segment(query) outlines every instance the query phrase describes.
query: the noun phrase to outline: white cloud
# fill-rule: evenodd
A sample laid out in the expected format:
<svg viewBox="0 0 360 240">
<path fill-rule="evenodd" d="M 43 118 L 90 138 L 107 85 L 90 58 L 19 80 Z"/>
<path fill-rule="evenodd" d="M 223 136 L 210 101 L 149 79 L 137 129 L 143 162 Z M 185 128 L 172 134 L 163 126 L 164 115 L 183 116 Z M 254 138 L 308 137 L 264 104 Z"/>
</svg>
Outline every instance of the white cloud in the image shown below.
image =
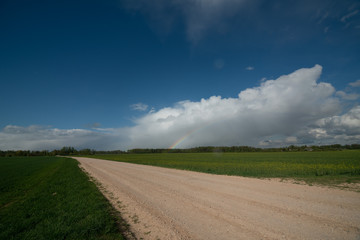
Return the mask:
<svg viewBox="0 0 360 240">
<path fill-rule="evenodd" d="M 142 111 L 146 111 L 148 109 L 148 105 L 141 103 L 138 103 L 130 105 L 131 109 L 133 110 Z"/>
<path fill-rule="evenodd" d="M 359 95 L 354 93 L 347 93 L 343 91 L 337 91 L 336 94 L 336 96 L 340 97 L 345 100 L 355 100 L 359 98 Z"/>
<path fill-rule="evenodd" d="M 249 66 L 245 68 L 246 70 L 251 71 L 255 69 L 254 67 L 250 66 Z"/>
<path fill-rule="evenodd" d="M 317 126 L 322 128 L 323 129 L 327 132 L 334 133 L 345 133 L 349 135 L 358 134 L 360 134 L 360 106 L 356 106 L 353 108 L 348 112 L 347 113 L 340 116 L 333 116 L 321 119 L 317 121 Z"/>
<path fill-rule="evenodd" d="M 349 83 L 350 86 L 355 87 L 360 87 L 360 79 L 354 82 Z"/>
<path fill-rule="evenodd" d="M 106 129 L 89 130 L 81 129 L 62 129 L 46 127 L 36 126 L 20 127 L 22 126 L 6 125 L 0 133 L 0 150 L 42 150 L 46 149 L 49 150 L 58 149 L 64 146 L 72 146 L 79 149 L 88 148 L 105 149 L 110 150 L 117 149 L 122 143 L 120 142 L 126 138 L 126 129 L 121 130 L 117 129 L 106 130 Z"/>
<path fill-rule="evenodd" d="M 294 144 L 327 144 L 338 143 L 343 144 L 360 142 L 360 106 L 355 106 L 345 113 L 342 108 L 342 99 L 349 94 L 336 91 L 330 83 L 318 82 L 323 68 L 319 64 L 313 67 L 301 69 L 273 80 L 265 80 L 258 86 L 241 91 L 235 98 L 223 98 L 219 96 L 214 96 L 198 101 L 180 101 L 173 106 L 151 111 L 134 121 L 135 126 L 126 128 L 114 129 L 103 129 L 97 128 L 89 130 L 79 129 L 60 129 L 47 127 L 33 126 L 25 127 L 9 125 L 0 131 L 0 149 L 52 149 L 70 145 L 79 148 L 111 149 L 150 148 L 166 148 L 172 146 L 182 148 L 209 145 L 219 146 L 242 145 L 273 147 Z"/>
<path fill-rule="evenodd" d="M 130 129 L 129 136 L 131 140 L 130 147 L 165 147 L 173 145 L 180 139 L 184 139 L 178 147 L 187 147 L 203 145 L 255 145 L 273 135 L 283 136 L 283 142 L 295 139 L 295 134 L 320 119 L 337 114 L 341 109 L 339 100 L 333 96 L 335 90 L 329 83 L 317 82 L 322 70 L 321 66 L 317 65 L 312 68 L 306 69 L 300 69 L 291 74 L 282 76 L 275 80 L 267 80 L 258 87 L 250 88 L 240 92 L 237 98 L 223 98 L 219 96 L 213 96 L 207 99 L 202 99 L 198 102 L 185 101 L 177 103 L 174 107 L 165 108 L 140 118 L 136 122 L 136 126 Z"/>
<path fill-rule="evenodd" d="M 345 144 L 360 143 L 360 106 L 355 106 L 346 113 L 342 115 L 338 116 L 332 116 L 321 119 L 317 121 L 313 128 L 309 128 L 306 133 L 303 134 L 303 137 L 316 141 L 321 144 L 333 144 L 338 143 Z"/>
</svg>

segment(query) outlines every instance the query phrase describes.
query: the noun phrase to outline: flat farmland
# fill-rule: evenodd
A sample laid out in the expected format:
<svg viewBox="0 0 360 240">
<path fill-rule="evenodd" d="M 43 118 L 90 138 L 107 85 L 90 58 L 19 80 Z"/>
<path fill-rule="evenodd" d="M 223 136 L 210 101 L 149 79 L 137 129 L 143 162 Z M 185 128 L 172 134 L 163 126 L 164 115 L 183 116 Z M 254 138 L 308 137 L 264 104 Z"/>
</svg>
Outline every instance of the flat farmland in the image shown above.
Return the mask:
<svg viewBox="0 0 360 240">
<path fill-rule="evenodd" d="M 89 181 L 89 177 L 79 169 L 77 161 L 69 158 L 51 157 L 0 157 L 0 239 L 98 239 L 123 239 L 120 233 L 114 210 L 109 203 L 99 191 L 94 183 Z"/>
<path fill-rule="evenodd" d="M 216 174 L 263 178 L 277 178 L 301 180 L 311 184 L 342 185 L 346 187 L 346 184 L 360 182 L 360 151 L 355 150 L 351 151 L 308 152 L 264 152 L 242 153 L 171 153 L 149 154 L 132 154 L 102 155 L 88 156 L 96 158 L 139 164 L 156 166 Z"/>
<path fill-rule="evenodd" d="M 137 238 L 150 239 L 360 239 L 360 192 L 320 186 L 311 186 L 272 179 L 258 179 L 273 177 L 287 178 L 297 176 L 312 178 L 334 178 L 344 180 L 355 181 L 358 171 L 358 152 L 352 151 L 327 153 L 293 153 L 237 154 L 128 154 L 104 157 L 123 161 L 110 161 L 91 158 L 76 157 L 84 169 L 101 184 L 104 194 L 108 197 L 115 207 L 119 209 Z M 253 158 L 244 161 L 244 165 L 251 166 L 250 162 L 258 159 L 258 165 L 262 166 L 267 163 L 270 169 L 276 169 L 279 163 L 293 168 L 282 173 L 281 167 L 277 174 L 266 170 L 266 167 L 259 167 L 257 171 L 251 170 L 244 171 L 249 175 L 257 178 L 224 175 L 239 175 L 239 171 L 228 172 L 230 166 L 234 166 L 241 156 Z M 206 173 L 142 165 L 167 165 L 167 167 L 201 171 Z M 290 156 L 297 161 L 292 164 L 283 163 Z M 312 160 L 303 158 L 304 154 L 310 154 Z M 330 156 L 327 163 L 323 161 L 324 156 Z M 225 174 L 221 175 L 209 174 L 205 172 Z M 236 169 L 241 169 L 242 165 L 238 164 Z M 345 156 L 341 161 L 338 156 Z M 338 166 L 344 166 L 333 171 Z M 224 164 L 218 163 L 224 160 Z M 294 171 L 295 165 L 298 170 Z"/>
</svg>

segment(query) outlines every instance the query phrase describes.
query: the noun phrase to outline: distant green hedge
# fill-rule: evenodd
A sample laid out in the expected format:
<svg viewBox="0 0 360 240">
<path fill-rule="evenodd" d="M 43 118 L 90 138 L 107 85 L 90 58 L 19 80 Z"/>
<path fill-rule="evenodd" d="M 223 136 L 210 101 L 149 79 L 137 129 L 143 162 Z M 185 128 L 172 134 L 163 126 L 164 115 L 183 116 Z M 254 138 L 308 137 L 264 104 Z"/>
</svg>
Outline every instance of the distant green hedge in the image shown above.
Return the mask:
<svg viewBox="0 0 360 240">
<path fill-rule="evenodd" d="M 126 151 L 118 150 L 106 151 L 102 151 L 90 149 L 84 149 L 78 150 L 73 147 L 64 147 L 58 150 L 46 151 L 48 150 L 38 151 L 21 150 L 13 151 L 15 150 L 0 151 L 0 157 L 7 156 L 7 157 L 16 156 L 55 156 L 59 155 L 63 156 L 76 155 L 115 154 L 129 154 L 136 153 L 134 154 L 153 153 L 194 153 L 217 152 L 294 152 L 317 151 L 330 151 L 349 150 L 353 150 L 360 149 L 360 144 L 343 145 L 337 144 L 332 145 L 312 146 L 295 146 L 293 145 L 285 147 L 275 148 L 258 148 L 247 146 L 230 146 L 232 147 L 222 146 L 217 147 L 215 146 L 204 146 L 184 149 L 152 148 L 141 148 L 131 149 Z"/>
</svg>

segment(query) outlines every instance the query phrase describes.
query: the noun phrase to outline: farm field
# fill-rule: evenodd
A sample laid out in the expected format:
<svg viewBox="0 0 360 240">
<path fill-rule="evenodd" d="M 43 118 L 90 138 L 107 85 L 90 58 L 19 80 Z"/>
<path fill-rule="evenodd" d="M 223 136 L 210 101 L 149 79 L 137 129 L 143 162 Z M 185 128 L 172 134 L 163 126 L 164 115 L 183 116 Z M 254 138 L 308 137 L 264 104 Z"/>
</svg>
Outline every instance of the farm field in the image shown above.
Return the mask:
<svg viewBox="0 0 360 240">
<path fill-rule="evenodd" d="M 0 239 L 123 239 L 120 233 L 114 216 L 115 212 L 109 203 L 98 190 L 93 182 L 90 182 L 88 176 L 81 171 L 76 160 L 68 158 L 52 157 L 1 157 L 0 162 Z"/>
<path fill-rule="evenodd" d="M 347 151 L 309 152 L 278 152 L 233 153 L 171 153 L 149 154 L 130 154 L 108 155 L 92 155 L 87 157 L 140 164 L 157 166 L 202 172 L 215 174 L 265 178 L 289 178 L 304 181 L 310 184 L 316 183 L 317 184 L 336 185 L 344 183 L 360 183 L 360 151 L 356 150 L 349 150 Z"/>
</svg>

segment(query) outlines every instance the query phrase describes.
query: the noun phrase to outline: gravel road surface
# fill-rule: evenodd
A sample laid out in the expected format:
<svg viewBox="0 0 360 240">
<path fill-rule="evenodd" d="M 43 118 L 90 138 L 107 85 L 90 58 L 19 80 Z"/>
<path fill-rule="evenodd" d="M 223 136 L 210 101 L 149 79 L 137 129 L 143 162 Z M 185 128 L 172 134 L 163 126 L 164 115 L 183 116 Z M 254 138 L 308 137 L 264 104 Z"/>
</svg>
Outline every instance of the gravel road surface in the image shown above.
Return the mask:
<svg viewBox="0 0 360 240">
<path fill-rule="evenodd" d="M 123 218 L 131 225 L 130 229 L 138 239 L 279 239 L 360 239 L 360 193 L 336 189 L 281 182 L 277 180 L 267 180 L 230 176 L 224 176 L 125 163 L 87 158 L 74 157 L 81 163 L 81 167 L 101 184 L 102 191 L 122 214 Z"/>
</svg>

